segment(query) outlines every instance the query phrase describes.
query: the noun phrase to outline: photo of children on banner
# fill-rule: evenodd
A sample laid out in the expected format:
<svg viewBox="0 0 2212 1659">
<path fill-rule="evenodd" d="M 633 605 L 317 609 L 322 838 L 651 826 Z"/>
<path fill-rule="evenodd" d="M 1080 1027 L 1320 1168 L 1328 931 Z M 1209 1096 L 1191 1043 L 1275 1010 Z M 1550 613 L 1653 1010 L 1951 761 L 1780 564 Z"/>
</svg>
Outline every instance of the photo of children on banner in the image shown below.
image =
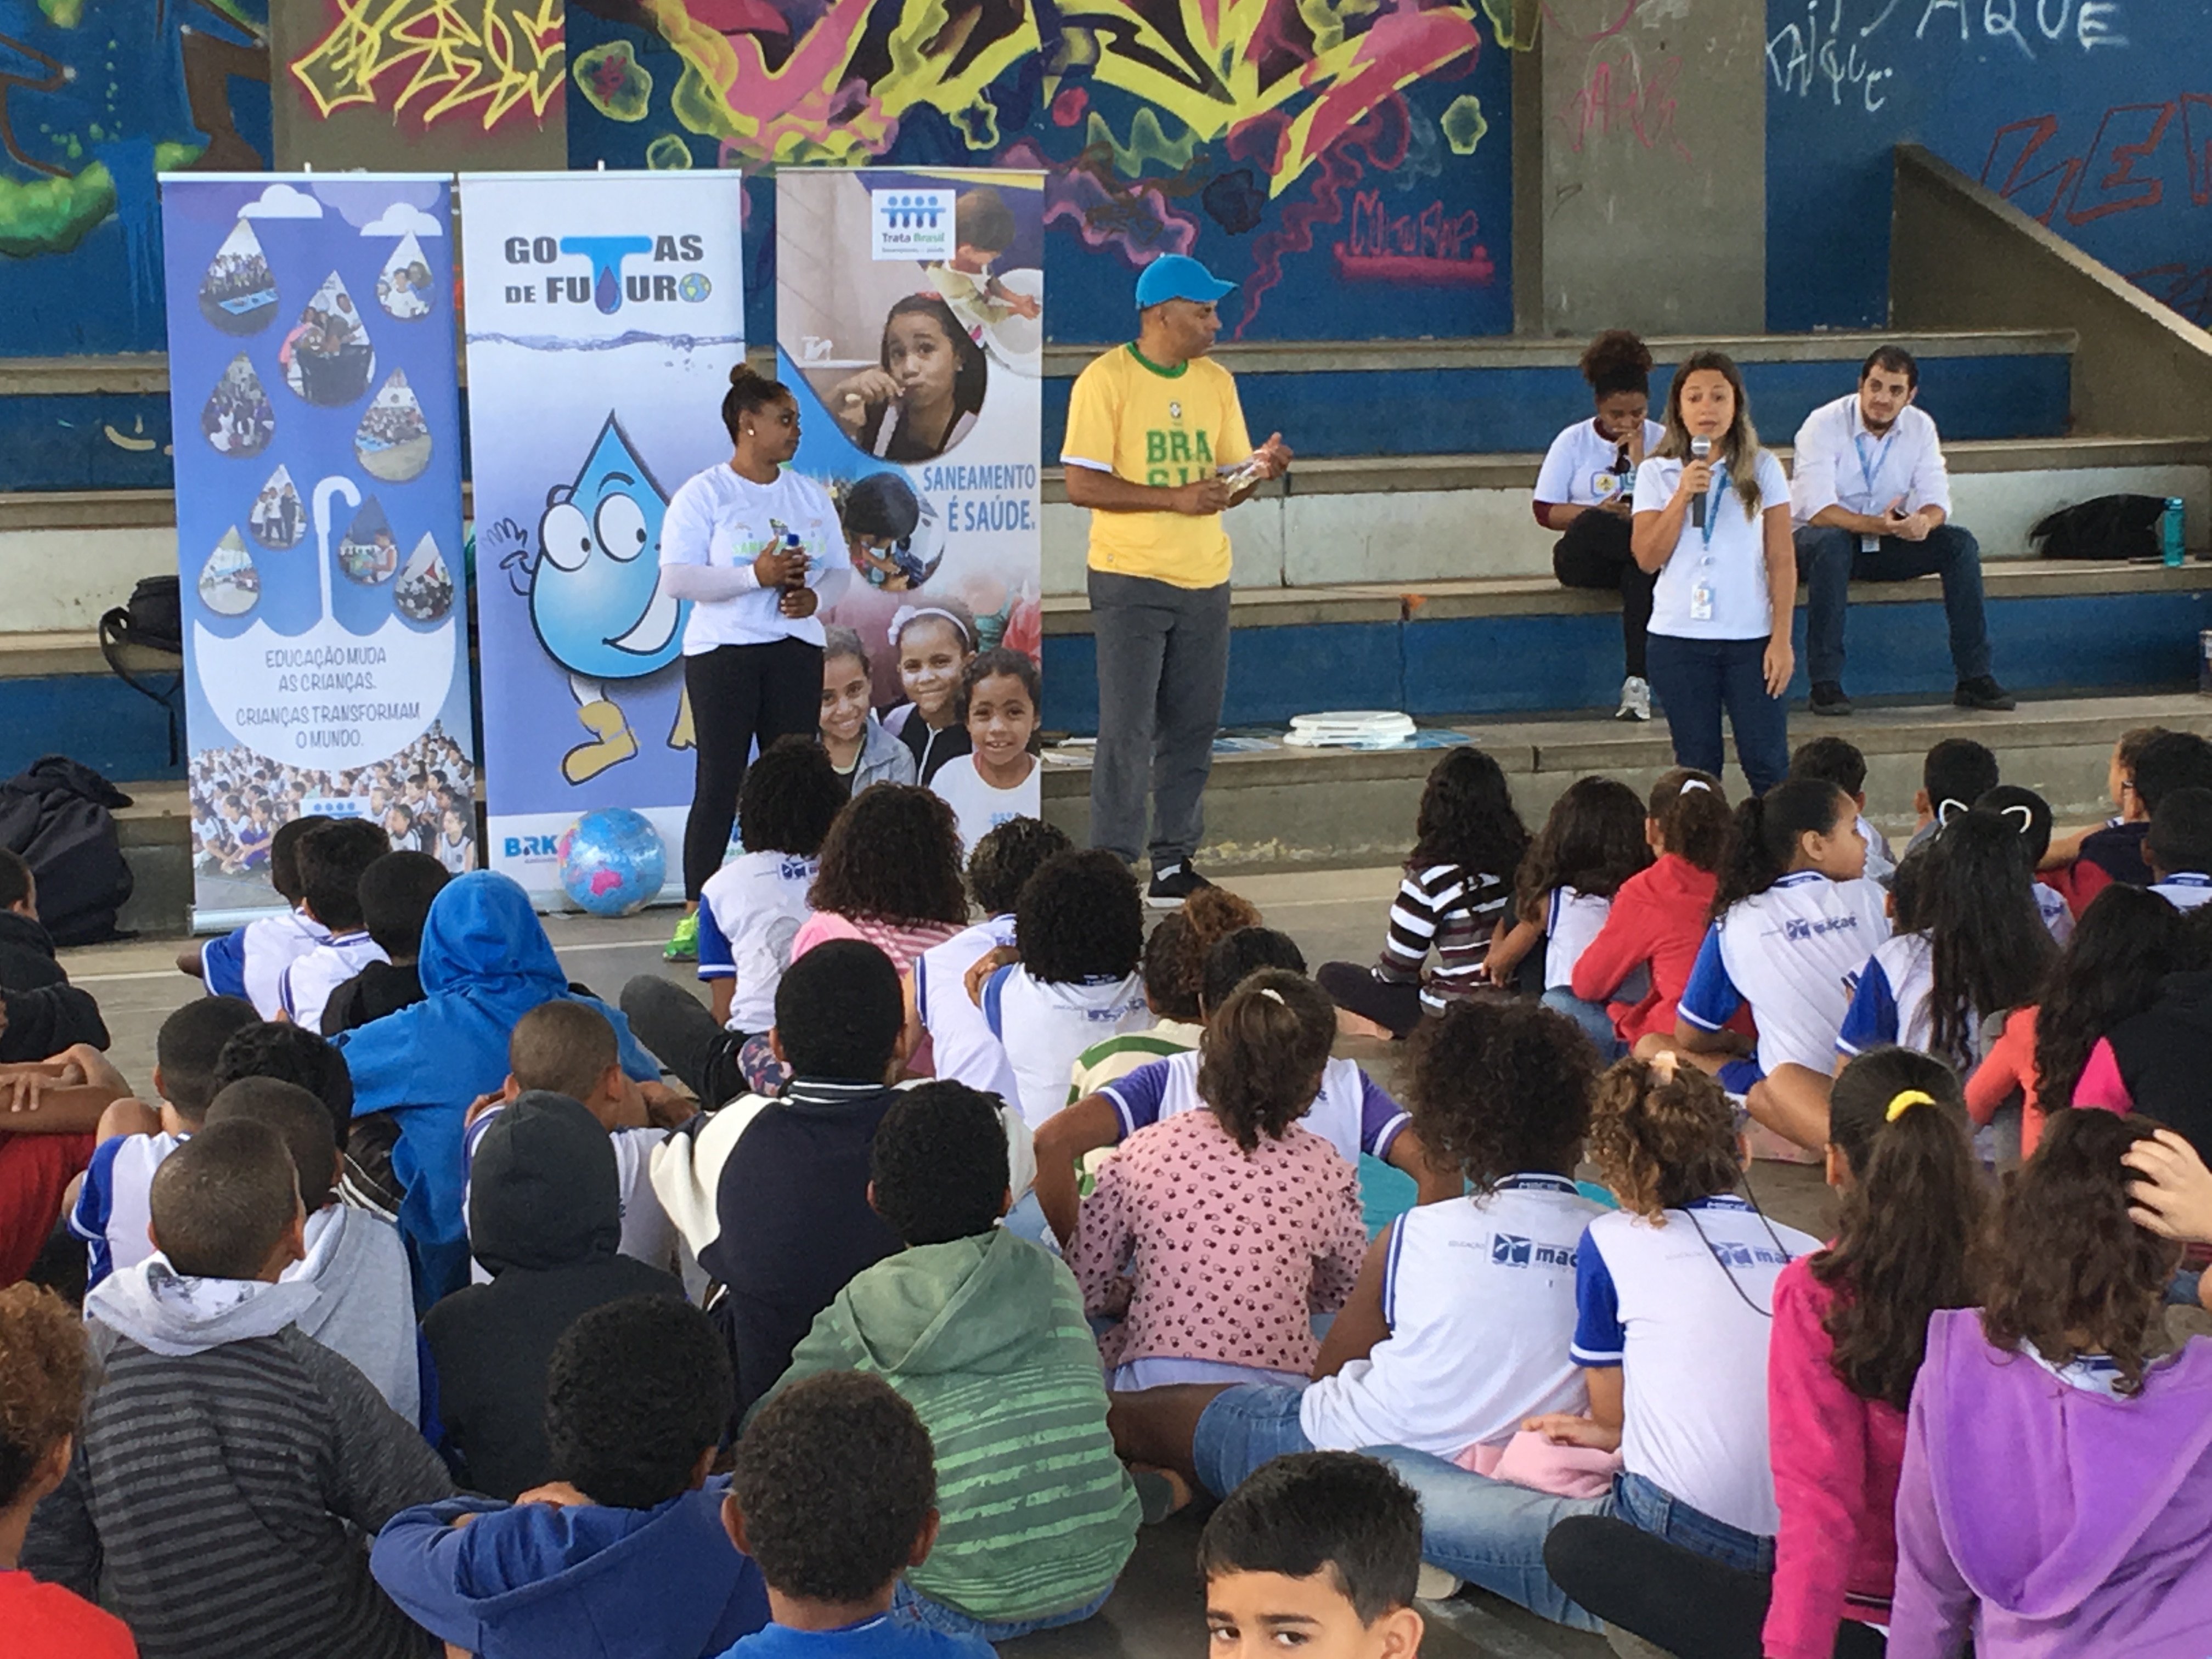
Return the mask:
<svg viewBox="0 0 2212 1659">
<path fill-rule="evenodd" d="M 374 349 L 364 323 L 340 276 L 334 270 L 317 291 L 280 347 L 278 356 L 289 387 L 306 402 L 322 407 L 337 407 L 352 402 L 366 391 L 375 366 Z"/>
<path fill-rule="evenodd" d="M 454 583 L 434 539 L 427 532 L 420 539 L 401 570 L 394 592 L 394 605 L 400 615 L 415 623 L 431 623 L 441 620 L 452 610 L 454 596 Z"/>
<path fill-rule="evenodd" d="M 432 276 L 415 234 L 411 231 L 404 236 L 378 277 L 376 294 L 380 308 L 398 320 L 413 320 L 428 314 L 433 306 Z"/>
<path fill-rule="evenodd" d="M 392 580 L 398 568 L 398 551 L 393 533 L 378 499 L 372 494 L 361 506 L 340 540 L 336 556 L 340 571 L 353 583 L 374 586 Z"/>
<path fill-rule="evenodd" d="M 872 455 L 900 462 L 928 461 L 954 447 L 972 430 L 983 406 L 989 380 L 987 354 L 939 294 L 922 290 L 894 302 L 883 324 L 877 366 L 849 374 L 830 388 L 827 399 L 832 415 L 856 444 Z"/>
<path fill-rule="evenodd" d="M 249 528 L 256 541 L 273 550 L 287 550 L 296 546 L 307 532 L 307 513 L 288 469 L 280 464 L 264 483 L 249 514 Z"/>
<path fill-rule="evenodd" d="M 363 414 L 354 440 L 356 455 L 362 468 L 373 477 L 388 483 L 405 483 L 417 477 L 431 459 L 432 439 L 420 404 L 408 383 L 404 371 L 393 370 Z"/>
<path fill-rule="evenodd" d="M 249 222 L 241 217 L 222 244 L 202 279 L 198 295 L 200 313 L 223 333 L 241 337 L 258 331 L 276 316 L 278 301 L 277 289 L 258 240 Z"/>
<path fill-rule="evenodd" d="M 275 410 L 249 358 L 241 351 L 227 364 L 202 410 L 201 428 L 210 447 L 220 454 L 252 458 L 264 450 L 276 434 Z"/>
<path fill-rule="evenodd" d="M 960 193 L 955 206 L 955 254 L 949 263 L 927 265 L 925 278 L 972 337 L 988 351 L 994 362 L 1033 378 L 1040 374 L 1042 347 L 1042 270 L 1023 266 L 994 275 L 994 265 L 1015 246 L 1019 234 L 1013 214 L 999 189 L 983 185 Z"/>
<path fill-rule="evenodd" d="M 209 557 L 197 582 L 201 600 L 216 614 L 228 617 L 241 616 L 252 610 L 260 594 L 259 574 L 234 526 L 227 532 Z"/>
</svg>

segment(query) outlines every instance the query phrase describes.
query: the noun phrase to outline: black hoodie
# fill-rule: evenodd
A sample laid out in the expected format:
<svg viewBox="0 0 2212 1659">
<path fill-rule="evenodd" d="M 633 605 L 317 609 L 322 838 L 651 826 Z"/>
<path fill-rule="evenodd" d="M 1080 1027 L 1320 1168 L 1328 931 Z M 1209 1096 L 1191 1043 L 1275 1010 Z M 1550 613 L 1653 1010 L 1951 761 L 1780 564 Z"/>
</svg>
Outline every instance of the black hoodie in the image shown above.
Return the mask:
<svg viewBox="0 0 2212 1659">
<path fill-rule="evenodd" d="M 681 1284 L 669 1274 L 617 1253 L 622 1227 L 617 1167 L 609 1134 L 580 1103 L 547 1091 L 530 1091 L 501 1110 L 479 1142 L 470 1171 L 469 1234 L 475 1255 L 494 1276 L 491 1284 L 465 1287 L 445 1297 L 426 1316 L 422 1329 L 435 1367 L 440 1413 L 468 1488 L 507 1500 L 551 1478 L 543 1422 L 547 1371 L 554 1346 L 572 1322 L 592 1308 L 638 1293 L 682 1296 Z"/>
<path fill-rule="evenodd" d="M 2151 1009 L 2123 1022 L 2107 1037 L 2136 1111 L 2167 1126 L 2191 1141 L 2203 1157 L 2212 1161 L 2212 1097 L 2208 1095 L 2204 1079 L 2212 1072 L 2212 972 L 2193 971 L 2167 975 Z"/>
<path fill-rule="evenodd" d="M 106 1050 L 110 1036 L 94 998 L 71 984 L 57 959 L 52 937 L 38 921 L 14 911 L 0 910 L 0 1005 L 3 1003 L 8 1024 L 0 1035 L 0 1063 L 43 1060 L 79 1042 Z"/>
</svg>

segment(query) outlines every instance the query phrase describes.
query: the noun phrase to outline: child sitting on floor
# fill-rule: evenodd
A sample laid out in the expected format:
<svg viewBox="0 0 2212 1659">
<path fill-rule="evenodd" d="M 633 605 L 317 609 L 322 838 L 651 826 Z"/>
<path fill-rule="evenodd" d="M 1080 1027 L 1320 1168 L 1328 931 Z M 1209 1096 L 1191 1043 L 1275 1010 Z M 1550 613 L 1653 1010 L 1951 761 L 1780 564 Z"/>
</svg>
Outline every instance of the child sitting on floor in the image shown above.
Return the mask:
<svg viewBox="0 0 2212 1659">
<path fill-rule="evenodd" d="M 1079 1289 L 1063 1263 L 997 1224 L 1010 1205 L 1006 1141 L 995 1102 L 957 1084 L 931 1083 L 902 1095 L 885 1115 L 873 1140 L 870 1203 L 896 1231 L 906 1248 L 857 1275 L 817 1319 L 776 1387 L 779 1393 L 825 1370 L 866 1370 L 883 1376 L 920 1413 L 945 1474 L 938 1549 L 902 1581 L 893 1614 L 996 1642 L 1086 1620 L 1103 1603 L 1135 1544 L 1139 1501 L 1106 1433 L 1107 1401 Z"/>
<path fill-rule="evenodd" d="M 418 963 L 423 927 L 435 895 L 452 879 L 452 872 L 436 858 L 425 853 L 402 851 L 384 854 L 362 872 L 359 886 L 361 915 L 368 936 L 384 955 L 333 990 L 325 1007 L 321 1028 L 325 1036 L 357 1028 L 423 1000 Z"/>
<path fill-rule="evenodd" d="M 1092 1043 L 1077 1059 L 1065 1104 L 1091 1095 L 1146 1063 L 1196 1049 L 1204 1029 L 1201 995 L 1206 961 L 1214 944 L 1231 933 L 1261 925 L 1261 913 L 1248 901 L 1220 887 L 1209 885 L 1193 893 L 1180 909 L 1162 918 L 1146 939 L 1140 968 L 1146 1006 L 1154 1021 L 1147 1029 L 1106 1037 Z"/>
<path fill-rule="evenodd" d="M 1267 969 L 1247 978 L 1210 1019 L 1202 1045 L 1197 1090 L 1209 1109 L 1182 1114 L 1133 1134 L 1100 1173 L 1096 1190 L 1084 1201 L 1071 1260 L 1090 1312 L 1121 1319 L 1100 1340 L 1114 1390 L 1133 1391 L 1169 1382 L 1304 1381 L 1317 1353 L 1310 1316 L 1337 1311 L 1351 1290 L 1365 1245 L 1356 1171 L 1324 1141 L 1297 1125 L 1319 1089 L 1335 1029 L 1331 1005 L 1311 982 L 1287 970 Z"/>
<path fill-rule="evenodd" d="M 301 837 L 335 821 L 320 815 L 293 818 L 276 830 L 269 853 L 269 875 L 274 892 L 289 908 L 277 915 L 260 917 L 228 933 L 179 952 L 178 969 L 203 981 L 210 994 L 243 998 L 252 1003 L 262 1018 L 271 1018 L 279 1010 L 278 981 L 284 967 L 327 938 L 327 932 L 301 912 L 302 897 L 296 854 Z"/>
<path fill-rule="evenodd" d="M 363 819 L 343 819 L 322 826 L 302 838 L 297 852 L 302 894 L 301 912 L 325 932 L 328 937 L 285 966 L 278 979 L 278 1000 L 285 1019 L 320 1035 L 324 1010 L 331 993 L 371 963 L 386 960 L 386 954 L 366 929 L 360 896 L 361 878 L 369 866 L 390 853 L 390 843 L 381 828 Z"/>
<path fill-rule="evenodd" d="M 2040 793 L 2021 786 L 2000 784 L 1975 802 L 1976 810 L 1996 812 L 2014 828 L 2033 873 L 2041 868 L 2051 841 L 2053 817 L 2050 805 Z M 2075 920 L 2062 895 L 2041 878 L 2034 878 L 2030 890 L 2043 923 L 2056 944 L 2063 946 L 2073 935 Z"/>
<path fill-rule="evenodd" d="M 1923 762 L 1923 784 L 1915 799 L 1917 827 L 1905 850 L 1908 853 L 1922 844 L 1954 815 L 1968 811 L 1975 801 L 2001 783 L 1999 763 L 1987 746 L 1966 738 L 1944 738 L 1930 747 Z"/>
<path fill-rule="evenodd" d="M 366 1540 L 399 1510 L 451 1495 L 449 1475 L 413 1425 L 394 1414 L 356 1368 L 296 1328 L 318 1293 L 310 1284 L 279 1282 L 283 1268 L 301 1257 L 303 1216 L 297 1173 L 283 1142 L 259 1123 L 235 1122 L 204 1128 L 164 1161 L 151 1183 L 150 1208 L 157 1255 L 110 1278 L 87 1297 L 86 1313 L 103 1379 L 90 1400 L 69 1476 L 33 1516 L 22 1559 L 37 1576 L 88 1595 L 101 1584 L 149 1659 L 235 1653 L 306 1659 L 341 1653 L 371 1659 L 420 1659 L 423 1638 L 370 1577 Z"/>
<path fill-rule="evenodd" d="M 708 1474 L 723 1435 L 731 1390 L 727 1352 L 705 1315 L 667 1297 L 641 1295 L 608 1303 L 580 1315 L 557 1340 L 548 1367 L 544 1400 L 550 1483 L 523 1492 L 514 1504 L 467 1496 L 406 1510 L 386 1523 L 374 1543 L 371 1565 L 379 1582 L 410 1616 L 456 1650 L 492 1659 L 704 1659 L 766 1625 L 769 1608 L 758 1567 L 730 1545 L 720 1516 L 729 1480 Z"/>
<path fill-rule="evenodd" d="M 925 1621 L 894 1615 L 904 1574 L 927 1563 L 939 1530 L 935 1457 L 930 1437 L 914 1409 L 880 1378 L 861 1373 L 834 1372 L 811 1378 L 783 1393 L 753 1419 L 738 1445 L 723 1519 L 733 1542 L 757 1564 L 767 1585 L 771 1623 L 730 1649 L 726 1659 L 994 1659 L 994 1650 L 978 1636 L 940 1631 Z"/>
<path fill-rule="evenodd" d="M 1852 798 L 1857 814 L 1856 827 L 1868 846 L 1866 876 L 1885 885 L 1898 862 L 1884 835 L 1866 817 L 1866 758 L 1857 746 L 1839 737 L 1825 737 L 1810 739 L 1793 751 L 1788 775 L 1790 780 L 1814 779 L 1833 783 Z"/>
<path fill-rule="evenodd" d="M 2150 889 L 2185 914 L 2212 900 L 2212 790 L 2190 786 L 2171 791 L 2159 805 L 2144 840 L 2143 859 L 2154 878 Z"/>
</svg>

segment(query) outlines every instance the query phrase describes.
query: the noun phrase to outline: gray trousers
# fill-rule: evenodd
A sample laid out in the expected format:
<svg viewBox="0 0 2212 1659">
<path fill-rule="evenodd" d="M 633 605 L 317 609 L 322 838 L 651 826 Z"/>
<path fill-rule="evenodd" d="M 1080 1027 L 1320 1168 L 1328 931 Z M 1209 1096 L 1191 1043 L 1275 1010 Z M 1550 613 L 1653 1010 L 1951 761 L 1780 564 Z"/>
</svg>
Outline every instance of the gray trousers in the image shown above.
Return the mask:
<svg viewBox="0 0 2212 1659">
<path fill-rule="evenodd" d="M 1230 585 L 1193 591 L 1152 579 L 1090 570 L 1087 592 L 1093 617 L 1099 695 L 1099 724 L 1091 789 L 1091 843 L 1134 862 L 1141 848 L 1148 850 L 1154 868 L 1189 860 L 1200 842 L 1203 799 L 1225 688 L 1229 639 Z M 1153 801 L 1153 830 L 1146 842 L 1147 787 Z"/>
</svg>

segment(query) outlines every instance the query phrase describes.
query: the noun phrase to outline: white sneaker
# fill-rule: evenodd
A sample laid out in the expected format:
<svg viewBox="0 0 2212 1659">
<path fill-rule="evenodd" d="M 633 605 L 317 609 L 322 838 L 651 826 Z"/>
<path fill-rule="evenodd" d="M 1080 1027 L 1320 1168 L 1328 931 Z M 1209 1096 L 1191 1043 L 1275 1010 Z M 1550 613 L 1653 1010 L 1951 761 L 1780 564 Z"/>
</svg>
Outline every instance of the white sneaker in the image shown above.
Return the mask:
<svg viewBox="0 0 2212 1659">
<path fill-rule="evenodd" d="M 1457 1595 L 1462 1586 L 1462 1581 L 1449 1571 L 1424 1561 L 1419 1566 L 1416 1591 L 1417 1599 L 1433 1601 L 1448 1599 Z"/>
<path fill-rule="evenodd" d="M 1620 696 L 1620 706 L 1614 717 L 1618 720 L 1647 722 L 1651 719 L 1650 690 L 1648 683 L 1643 677 L 1631 676 L 1624 679 Z"/>
</svg>

